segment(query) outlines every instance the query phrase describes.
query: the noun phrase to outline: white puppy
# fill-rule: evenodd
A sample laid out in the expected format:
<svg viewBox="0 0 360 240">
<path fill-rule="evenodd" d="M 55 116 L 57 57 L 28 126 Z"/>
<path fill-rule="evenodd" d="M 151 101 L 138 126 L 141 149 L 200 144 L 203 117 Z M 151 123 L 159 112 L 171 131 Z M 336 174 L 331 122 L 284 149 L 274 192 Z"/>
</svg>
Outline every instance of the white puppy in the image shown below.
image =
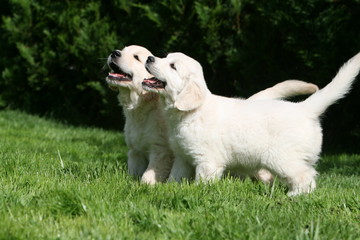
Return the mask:
<svg viewBox="0 0 360 240">
<path fill-rule="evenodd" d="M 316 187 L 315 178 L 317 173 L 313 166 L 318 161 L 322 143 L 322 131 L 319 121 L 319 117 L 328 107 L 347 93 L 360 69 L 360 53 L 346 63 L 333 80 L 324 88 L 315 93 L 304 101 L 297 103 L 275 100 L 246 100 L 222 97 L 212 94 L 208 89 L 204 79 L 201 65 L 193 59 L 181 53 L 173 53 L 164 58 L 157 58 L 150 56 L 147 60 L 146 69 L 156 77 L 144 80 L 143 86 L 146 90 L 160 93 L 165 112 L 166 121 L 169 127 L 169 138 L 172 149 L 175 155 L 175 160 L 169 178 L 179 181 L 184 177 L 191 175 L 192 166 L 195 166 L 195 179 L 205 181 L 219 178 L 226 169 L 240 168 L 244 172 L 252 174 L 262 168 L 266 169 L 275 174 L 286 181 L 289 187 L 289 196 L 312 192 Z"/>
<path fill-rule="evenodd" d="M 129 149 L 128 154 L 128 171 L 131 176 L 141 176 L 141 181 L 150 184 L 166 180 L 170 172 L 173 161 L 173 156 L 168 144 L 167 130 L 164 121 L 161 110 L 158 105 L 159 103 L 157 94 L 143 90 L 141 84 L 144 78 L 152 77 L 144 67 L 145 62 L 148 56 L 153 55 L 147 49 L 140 46 L 129 46 L 121 50 L 114 51 L 108 58 L 107 62 L 112 71 L 106 79 L 110 87 L 119 91 L 118 97 L 119 101 L 122 106 L 125 117 L 125 123 L 124 130 L 126 143 Z"/>
<path fill-rule="evenodd" d="M 146 70 L 144 64 L 148 56 L 152 55 L 150 51 L 140 46 L 132 45 L 121 50 L 117 50 L 109 55 L 107 62 L 112 71 L 106 79 L 111 88 L 119 91 L 118 99 L 123 108 L 124 113 L 126 120 L 124 129 L 126 142 L 129 148 L 128 157 L 128 170 L 131 175 L 141 177 L 141 181 L 146 183 L 153 184 L 167 179 L 171 169 L 173 161 L 173 156 L 168 144 L 167 130 L 162 111 L 159 105 L 159 98 L 157 94 L 144 91 L 141 85 L 142 80 L 151 76 Z M 318 90 L 316 85 L 295 80 L 288 80 L 260 92 L 252 97 L 257 99 L 262 98 L 272 99 L 281 98 L 304 94 L 310 94 Z M 266 182 L 271 181 L 272 177 L 267 171 L 262 170 L 258 172 L 257 177 Z"/>
<path fill-rule="evenodd" d="M 143 79 L 153 77 L 146 70 L 144 65 L 148 56 L 153 55 L 145 48 L 140 46 L 132 45 L 120 50 L 113 51 L 108 58 L 107 62 L 112 71 L 106 79 L 111 88 L 119 91 L 118 98 L 123 108 L 123 111 L 126 118 L 124 130 L 126 142 L 129 148 L 128 157 L 128 170 L 130 175 L 142 177 L 140 181 L 151 184 L 167 179 L 171 169 L 173 160 L 173 156 L 168 144 L 167 129 L 164 120 L 162 110 L 159 106 L 159 97 L 157 93 L 147 92 L 141 86 Z M 282 98 L 304 94 L 309 94 L 314 92 L 318 89 L 316 85 L 295 80 L 288 80 L 260 92 L 252 97 L 258 99 L 262 98 L 271 99 Z M 260 171 L 257 177 L 266 182 L 271 181 L 272 177 L 267 171 Z"/>
</svg>

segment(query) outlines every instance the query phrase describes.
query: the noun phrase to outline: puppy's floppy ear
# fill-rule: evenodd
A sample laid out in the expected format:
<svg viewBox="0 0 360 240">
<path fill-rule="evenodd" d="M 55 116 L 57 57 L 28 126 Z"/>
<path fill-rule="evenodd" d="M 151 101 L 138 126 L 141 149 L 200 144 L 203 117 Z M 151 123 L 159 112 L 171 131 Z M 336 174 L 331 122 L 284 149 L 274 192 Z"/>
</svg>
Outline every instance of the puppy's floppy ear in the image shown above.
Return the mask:
<svg viewBox="0 0 360 240">
<path fill-rule="evenodd" d="M 179 94 L 176 99 L 174 105 L 178 110 L 183 111 L 190 111 L 195 109 L 201 106 L 205 99 L 205 94 L 206 92 L 204 88 L 200 86 L 194 81 L 190 80 L 186 84 L 184 88 Z"/>
</svg>

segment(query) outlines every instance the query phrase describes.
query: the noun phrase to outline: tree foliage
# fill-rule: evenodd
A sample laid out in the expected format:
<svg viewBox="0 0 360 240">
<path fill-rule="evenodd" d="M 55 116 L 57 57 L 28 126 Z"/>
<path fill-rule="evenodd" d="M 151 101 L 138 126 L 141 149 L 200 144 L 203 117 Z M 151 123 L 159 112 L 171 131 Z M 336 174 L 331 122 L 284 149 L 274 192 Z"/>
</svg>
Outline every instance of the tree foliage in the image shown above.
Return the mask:
<svg viewBox="0 0 360 240">
<path fill-rule="evenodd" d="M 90 124 L 105 127 L 121 128 L 123 121 L 114 93 L 109 92 L 104 81 L 107 71 L 104 67 L 108 54 L 115 49 L 121 49 L 126 45 L 137 44 L 149 48 L 155 55 L 162 56 L 169 52 L 181 51 L 200 61 L 203 66 L 208 85 L 213 93 L 229 96 L 247 96 L 281 81 L 292 78 L 314 82 L 321 87 L 329 82 L 343 62 L 360 50 L 360 0 L 257 1 L 253 0 L 189 0 L 169 1 L 119 0 L 107 1 L 95 0 L 85 1 L 5 0 L 0 10 L 0 42 L 1 46 L 0 63 L 0 108 L 18 108 L 30 112 L 50 115 L 78 124 Z M 359 142 L 360 114 L 357 110 L 360 106 L 360 89 L 357 83 L 351 94 L 337 106 L 331 108 L 324 123 L 325 131 L 325 143 L 329 145 L 340 142 L 336 138 L 347 139 L 343 144 Z"/>
</svg>

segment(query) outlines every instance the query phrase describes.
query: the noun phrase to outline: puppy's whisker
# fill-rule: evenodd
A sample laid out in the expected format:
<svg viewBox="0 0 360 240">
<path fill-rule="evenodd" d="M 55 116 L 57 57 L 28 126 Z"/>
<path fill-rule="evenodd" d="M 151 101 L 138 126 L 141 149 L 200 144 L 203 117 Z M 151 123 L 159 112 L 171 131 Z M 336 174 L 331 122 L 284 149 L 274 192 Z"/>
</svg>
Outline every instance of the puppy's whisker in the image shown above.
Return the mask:
<svg viewBox="0 0 360 240">
<path fill-rule="evenodd" d="M 103 71 L 107 69 L 108 69 L 108 68 L 107 64 L 104 64 L 101 69 Z"/>
</svg>

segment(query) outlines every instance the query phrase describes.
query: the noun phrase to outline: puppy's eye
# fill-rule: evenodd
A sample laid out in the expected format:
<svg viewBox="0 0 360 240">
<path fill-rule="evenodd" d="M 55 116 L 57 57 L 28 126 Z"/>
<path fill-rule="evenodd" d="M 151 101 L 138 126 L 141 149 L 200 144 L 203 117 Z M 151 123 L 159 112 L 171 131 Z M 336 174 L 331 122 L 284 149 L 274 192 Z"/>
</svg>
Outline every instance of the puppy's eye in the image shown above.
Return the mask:
<svg viewBox="0 0 360 240">
<path fill-rule="evenodd" d="M 138 56 L 139 55 L 134 55 L 134 58 L 139 61 L 140 61 L 140 60 Z"/>
<path fill-rule="evenodd" d="M 176 70 L 175 64 L 173 63 L 169 65 L 171 66 L 170 67 L 175 70 Z"/>
</svg>

